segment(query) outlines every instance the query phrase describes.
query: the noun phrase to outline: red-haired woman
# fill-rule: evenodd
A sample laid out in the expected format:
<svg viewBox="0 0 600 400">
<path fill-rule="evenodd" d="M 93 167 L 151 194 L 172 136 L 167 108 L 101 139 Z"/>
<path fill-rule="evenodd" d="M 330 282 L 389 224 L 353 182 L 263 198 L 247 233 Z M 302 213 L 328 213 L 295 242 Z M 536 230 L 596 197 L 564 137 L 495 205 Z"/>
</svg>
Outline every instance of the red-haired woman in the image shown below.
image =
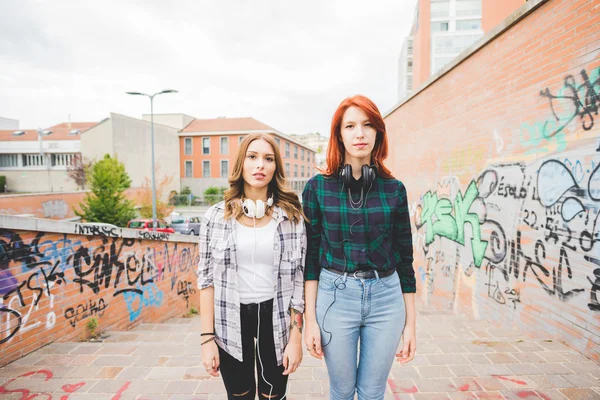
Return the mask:
<svg viewBox="0 0 600 400">
<path fill-rule="evenodd" d="M 327 169 L 309 180 L 303 192 L 303 209 L 308 221 L 306 225 L 308 242 L 305 269 L 305 343 L 310 354 L 318 358 L 324 355 L 330 380 L 330 399 L 353 399 L 356 392 L 359 399 L 383 399 L 387 380 L 395 356 L 402 365 L 413 359 L 416 347 L 414 291 L 416 291 L 412 251 L 412 242 L 406 190 L 402 182 L 394 178 L 383 163 L 388 151 L 387 138 L 384 121 L 376 105 L 368 98 L 358 95 L 343 100 L 333 116 L 327 156 Z M 403 348 L 399 351 L 399 343 L 403 335 Z"/>
</svg>

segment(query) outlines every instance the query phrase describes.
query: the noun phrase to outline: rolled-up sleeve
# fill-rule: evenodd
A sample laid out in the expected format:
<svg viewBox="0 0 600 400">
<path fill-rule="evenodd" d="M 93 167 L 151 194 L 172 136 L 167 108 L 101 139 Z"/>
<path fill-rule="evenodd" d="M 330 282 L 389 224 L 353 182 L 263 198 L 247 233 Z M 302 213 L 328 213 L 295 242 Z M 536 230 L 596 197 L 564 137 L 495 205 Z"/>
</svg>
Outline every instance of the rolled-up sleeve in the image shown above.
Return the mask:
<svg viewBox="0 0 600 400">
<path fill-rule="evenodd" d="M 310 180 L 305 187 L 302 194 L 303 204 L 303 210 L 307 218 L 305 226 L 306 228 L 307 243 L 306 260 L 304 274 L 305 280 L 318 280 L 320 273 L 319 257 L 321 241 L 321 222 L 320 209 L 316 193 Z"/>
<path fill-rule="evenodd" d="M 395 224 L 395 236 L 396 244 L 399 246 L 401 259 L 399 263 L 396 267 L 400 280 L 403 293 L 416 293 L 416 283 L 413 265 L 413 252 L 412 237 L 408 204 L 407 192 L 402 182 L 399 182 L 399 195 L 401 200 L 398 212 L 398 220 Z"/>
<path fill-rule="evenodd" d="M 213 287 L 213 274 L 212 259 L 210 249 L 211 225 L 212 224 L 211 217 L 213 214 L 212 209 L 204 215 L 202 220 L 199 235 L 199 261 L 197 269 L 197 285 L 200 290 L 210 287 Z"/>
<path fill-rule="evenodd" d="M 294 288 L 291 300 L 291 307 L 300 313 L 304 313 L 304 274 L 306 257 L 307 243 L 306 231 L 304 225 L 304 221 L 299 221 L 297 229 L 300 236 L 300 259 L 296 270 L 294 282 Z"/>
</svg>

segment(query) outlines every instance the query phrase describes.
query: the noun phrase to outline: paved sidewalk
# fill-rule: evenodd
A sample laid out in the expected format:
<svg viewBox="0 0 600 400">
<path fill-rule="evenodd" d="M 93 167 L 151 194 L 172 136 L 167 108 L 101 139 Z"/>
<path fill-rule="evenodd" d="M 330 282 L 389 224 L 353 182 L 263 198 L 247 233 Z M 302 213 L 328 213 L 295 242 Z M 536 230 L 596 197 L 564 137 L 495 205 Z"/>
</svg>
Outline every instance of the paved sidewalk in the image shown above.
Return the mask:
<svg viewBox="0 0 600 400">
<path fill-rule="evenodd" d="M 561 344 L 546 338 L 529 339 L 517 331 L 496 329 L 486 321 L 470 321 L 465 317 L 421 309 L 418 318 L 418 355 L 410 366 L 395 365 L 389 378 L 386 399 L 448 399 L 600 399 L 600 366 Z M 162 324 L 144 324 L 129 332 L 112 332 L 100 343 L 54 343 L 0 369 L 0 400 L 93 399 L 160 399 L 181 400 L 226 398 L 221 380 L 209 377 L 201 366 L 200 353 L 200 318 L 177 318 Z M 302 366 L 290 379 L 288 400 L 327 399 L 329 384 L 324 363 L 305 354 Z"/>
</svg>

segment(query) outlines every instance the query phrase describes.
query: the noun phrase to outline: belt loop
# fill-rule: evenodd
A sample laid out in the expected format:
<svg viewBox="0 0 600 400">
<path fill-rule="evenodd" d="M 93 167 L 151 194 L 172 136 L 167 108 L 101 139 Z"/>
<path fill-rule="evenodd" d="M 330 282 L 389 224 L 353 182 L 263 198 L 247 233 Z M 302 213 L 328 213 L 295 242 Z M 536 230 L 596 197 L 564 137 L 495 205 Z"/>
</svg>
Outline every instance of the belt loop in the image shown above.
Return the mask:
<svg viewBox="0 0 600 400">
<path fill-rule="evenodd" d="M 377 270 L 374 270 L 375 275 L 378 282 L 380 279 L 380 278 Z"/>
<path fill-rule="evenodd" d="M 346 283 L 347 278 L 348 274 L 347 272 L 344 272 L 343 277 L 343 283 Z"/>
</svg>

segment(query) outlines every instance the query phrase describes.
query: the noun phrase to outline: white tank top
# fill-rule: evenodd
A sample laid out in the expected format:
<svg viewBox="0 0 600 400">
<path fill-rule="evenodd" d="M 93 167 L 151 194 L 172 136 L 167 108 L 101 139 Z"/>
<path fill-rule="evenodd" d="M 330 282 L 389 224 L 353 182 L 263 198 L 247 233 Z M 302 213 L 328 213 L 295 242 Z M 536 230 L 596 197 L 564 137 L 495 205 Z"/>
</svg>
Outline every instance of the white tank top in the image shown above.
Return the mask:
<svg viewBox="0 0 600 400">
<path fill-rule="evenodd" d="M 277 225 L 276 220 L 272 219 L 266 226 L 257 228 L 245 226 L 236 220 L 235 237 L 237 252 L 240 303 L 244 304 L 259 303 L 271 299 L 275 297 L 275 266 L 273 265 L 274 257 L 274 242 Z"/>
</svg>

